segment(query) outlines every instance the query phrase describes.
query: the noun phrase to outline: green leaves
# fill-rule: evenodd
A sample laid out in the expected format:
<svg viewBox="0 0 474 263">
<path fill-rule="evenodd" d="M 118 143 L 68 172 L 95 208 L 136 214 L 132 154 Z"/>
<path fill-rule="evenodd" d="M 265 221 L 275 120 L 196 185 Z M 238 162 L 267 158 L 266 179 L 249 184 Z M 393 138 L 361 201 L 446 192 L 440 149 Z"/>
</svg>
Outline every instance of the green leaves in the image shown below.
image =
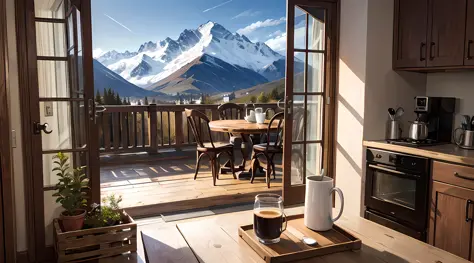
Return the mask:
<svg viewBox="0 0 474 263">
<path fill-rule="evenodd" d="M 69 162 L 69 157 L 60 152 L 53 157 L 54 163 L 56 166 L 51 170 L 59 177 L 58 182 L 56 185 L 57 192 L 51 196 L 56 197 L 56 203 L 60 203 L 66 210 L 69 215 L 73 215 L 76 210 L 85 207 L 87 204 L 87 194 L 84 190 L 89 188 L 88 184 L 89 180 L 84 172 L 85 166 L 79 167 L 71 170 Z"/>
</svg>

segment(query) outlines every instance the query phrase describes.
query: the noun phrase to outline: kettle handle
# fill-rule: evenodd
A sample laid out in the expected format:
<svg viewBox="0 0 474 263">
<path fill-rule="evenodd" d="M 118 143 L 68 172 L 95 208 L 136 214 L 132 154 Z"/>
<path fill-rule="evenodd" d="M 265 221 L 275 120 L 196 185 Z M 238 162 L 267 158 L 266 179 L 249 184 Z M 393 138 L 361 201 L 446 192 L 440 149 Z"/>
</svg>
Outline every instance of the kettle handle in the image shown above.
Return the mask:
<svg viewBox="0 0 474 263">
<path fill-rule="evenodd" d="M 453 133 L 453 139 L 456 145 L 460 146 L 462 143 L 464 135 L 464 132 L 460 134 L 459 140 L 456 139 L 456 134 L 458 130 L 460 130 L 464 131 L 464 129 L 460 128 L 456 128 Z"/>
</svg>

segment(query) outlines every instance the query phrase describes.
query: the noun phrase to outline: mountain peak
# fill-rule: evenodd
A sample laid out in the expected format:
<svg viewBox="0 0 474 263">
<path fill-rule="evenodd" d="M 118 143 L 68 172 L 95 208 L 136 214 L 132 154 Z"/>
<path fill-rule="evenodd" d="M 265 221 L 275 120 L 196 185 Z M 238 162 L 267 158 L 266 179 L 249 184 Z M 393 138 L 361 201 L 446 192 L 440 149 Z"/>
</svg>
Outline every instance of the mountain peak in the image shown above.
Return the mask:
<svg viewBox="0 0 474 263">
<path fill-rule="evenodd" d="M 138 53 L 140 53 L 146 51 L 152 51 L 156 49 L 157 47 L 157 43 L 151 42 L 153 41 L 149 41 L 141 45 L 138 51 Z"/>
</svg>

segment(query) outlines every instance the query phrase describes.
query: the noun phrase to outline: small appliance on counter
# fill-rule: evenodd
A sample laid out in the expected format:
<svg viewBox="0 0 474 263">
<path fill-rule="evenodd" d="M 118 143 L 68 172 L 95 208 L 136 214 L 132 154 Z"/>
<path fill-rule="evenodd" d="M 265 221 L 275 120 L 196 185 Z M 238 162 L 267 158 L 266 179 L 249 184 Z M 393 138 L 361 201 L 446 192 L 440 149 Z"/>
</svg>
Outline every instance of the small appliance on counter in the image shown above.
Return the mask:
<svg viewBox="0 0 474 263">
<path fill-rule="evenodd" d="M 457 146 L 458 145 L 461 148 L 470 150 L 474 150 L 474 116 L 471 117 L 467 115 L 463 115 L 462 117 L 461 127 L 456 129 L 455 130 L 453 134 L 453 140 Z M 461 133 L 457 132 L 461 130 Z"/>
<path fill-rule="evenodd" d="M 453 131 L 453 125 L 456 98 L 435 97 L 417 96 L 415 99 L 415 113 L 417 117 L 416 120 L 411 122 L 408 138 L 392 139 L 388 139 L 387 142 L 400 145 L 417 147 L 424 146 L 428 146 L 451 143 Z"/>
</svg>

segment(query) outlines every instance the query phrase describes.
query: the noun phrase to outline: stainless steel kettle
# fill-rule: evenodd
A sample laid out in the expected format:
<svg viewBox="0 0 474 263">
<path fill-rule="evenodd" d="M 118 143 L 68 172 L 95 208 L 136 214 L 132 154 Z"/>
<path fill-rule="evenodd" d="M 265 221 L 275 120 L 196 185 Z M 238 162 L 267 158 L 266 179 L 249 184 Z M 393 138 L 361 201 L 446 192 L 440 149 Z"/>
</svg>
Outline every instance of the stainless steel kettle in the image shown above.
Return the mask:
<svg viewBox="0 0 474 263">
<path fill-rule="evenodd" d="M 428 135 L 428 127 L 426 123 L 418 120 L 411 122 L 409 130 L 409 139 L 417 141 L 421 141 L 427 139 Z"/>
<path fill-rule="evenodd" d="M 474 131 L 470 130 L 466 130 L 462 128 L 456 128 L 453 134 L 453 139 L 456 144 L 460 147 L 464 149 L 473 150 L 474 148 Z M 458 135 L 457 137 L 457 133 L 460 130 L 463 132 Z"/>
</svg>

